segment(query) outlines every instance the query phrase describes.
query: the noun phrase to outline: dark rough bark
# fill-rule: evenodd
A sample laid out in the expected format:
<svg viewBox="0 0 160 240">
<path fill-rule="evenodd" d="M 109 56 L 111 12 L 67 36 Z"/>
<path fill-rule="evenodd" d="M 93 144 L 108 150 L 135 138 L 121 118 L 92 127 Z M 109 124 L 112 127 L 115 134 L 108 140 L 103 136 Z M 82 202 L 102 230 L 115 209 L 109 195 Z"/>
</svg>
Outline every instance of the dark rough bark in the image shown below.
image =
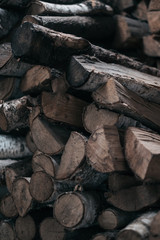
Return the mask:
<svg viewBox="0 0 160 240">
<path fill-rule="evenodd" d="M 27 6 L 31 1 L 32 0 L 0 0 L 0 6 L 10 8 L 23 8 Z"/>
<path fill-rule="evenodd" d="M 12 53 L 11 44 L 9 43 L 2 43 L 4 44 L 0 44 L 0 69 L 7 64 L 7 63 L 10 59 L 12 55 Z"/>
</svg>

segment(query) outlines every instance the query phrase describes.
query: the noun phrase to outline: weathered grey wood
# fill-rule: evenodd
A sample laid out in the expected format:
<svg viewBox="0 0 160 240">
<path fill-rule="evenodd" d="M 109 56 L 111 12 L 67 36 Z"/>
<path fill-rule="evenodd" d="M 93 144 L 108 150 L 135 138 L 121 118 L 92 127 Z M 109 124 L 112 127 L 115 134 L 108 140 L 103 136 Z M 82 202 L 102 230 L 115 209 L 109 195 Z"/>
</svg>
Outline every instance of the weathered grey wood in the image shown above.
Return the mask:
<svg viewBox="0 0 160 240">
<path fill-rule="evenodd" d="M 16 235 L 15 232 L 14 227 L 12 222 L 8 220 L 4 220 L 0 221 L 0 239 L 5 240 L 15 240 Z"/>
<path fill-rule="evenodd" d="M 0 186 L 6 185 L 5 184 L 5 169 L 9 166 L 14 163 L 15 163 L 19 162 L 17 160 L 9 159 L 1 159 L 0 162 Z"/>
<path fill-rule="evenodd" d="M 0 69 L 4 66 L 6 65 L 10 58 L 11 58 L 12 54 L 11 44 L 9 43 L 4 43 L 0 44 Z"/>
</svg>

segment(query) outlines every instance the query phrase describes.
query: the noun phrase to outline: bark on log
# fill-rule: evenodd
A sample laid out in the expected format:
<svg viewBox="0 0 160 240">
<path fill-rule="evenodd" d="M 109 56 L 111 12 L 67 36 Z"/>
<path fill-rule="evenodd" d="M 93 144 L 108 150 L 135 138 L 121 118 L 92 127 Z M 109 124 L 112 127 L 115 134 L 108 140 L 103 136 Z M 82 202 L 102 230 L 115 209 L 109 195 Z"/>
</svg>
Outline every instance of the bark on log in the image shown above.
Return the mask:
<svg viewBox="0 0 160 240">
<path fill-rule="evenodd" d="M 53 209 L 53 213 L 60 224 L 66 228 L 74 230 L 75 229 L 85 228 L 90 226 L 94 224 L 97 217 L 97 215 L 102 205 L 103 200 L 101 199 L 100 195 L 95 192 L 81 192 L 83 193 L 75 192 L 70 192 L 62 194 L 58 197 L 54 204 Z"/>
<path fill-rule="evenodd" d="M 33 240 L 36 234 L 36 224 L 32 217 L 29 215 L 28 215 L 24 217 L 20 217 L 20 216 L 16 219 L 15 226 L 16 234 L 19 240 Z"/>
<path fill-rule="evenodd" d="M 13 52 L 16 57 L 22 57 L 28 59 L 33 60 L 42 64 L 52 66 L 56 64 L 60 61 L 61 63 L 72 55 L 76 53 L 81 52 L 85 50 L 89 47 L 89 42 L 82 38 L 77 37 L 73 35 L 57 32 L 44 27 L 39 25 L 34 24 L 27 22 L 25 22 L 18 28 L 14 36 L 12 43 L 12 48 Z M 36 41 L 36 47 L 34 46 Z"/>
<path fill-rule="evenodd" d="M 160 11 L 150 11 L 147 13 L 147 17 L 150 30 L 151 33 L 159 33 L 160 31 Z"/>
<path fill-rule="evenodd" d="M 10 31 L 17 23 L 20 19 L 20 14 L 17 12 L 13 11 L 0 8 L 0 20 L 1 24 L 0 35 L 0 39 L 1 39 L 7 35 Z"/>
<path fill-rule="evenodd" d="M 160 221 L 160 212 L 158 212 L 154 217 L 151 223 L 150 228 L 149 240 L 159 240 L 160 238 L 160 223 L 159 225 Z"/>
<path fill-rule="evenodd" d="M 97 104 L 104 108 L 107 108 L 116 112 L 119 112 L 140 122 L 149 128 L 150 128 L 156 131 L 160 131 L 160 120 L 159 122 L 160 114 L 159 105 L 155 103 L 152 103 L 141 97 L 136 94 L 132 91 L 129 90 L 118 82 L 113 79 L 109 79 L 106 84 L 95 91 L 92 95 Z"/>
<path fill-rule="evenodd" d="M 141 129 L 135 128 L 129 128 L 126 133 L 125 140 L 125 153 L 126 159 L 129 165 L 129 166 L 132 170 L 141 180 L 145 180 L 148 179 L 160 182 L 159 169 L 160 171 L 159 166 L 160 152 L 159 148 L 160 144 L 160 136 L 157 134 L 150 132 L 145 131 Z"/>
<path fill-rule="evenodd" d="M 119 240 L 126 240 L 130 239 L 139 240 L 144 240 L 148 238 L 149 236 L 149 234 L 151 223 L 156 214 L 156 212 L 149 212 L 142 215 L 138 218 L 136 219 L 131 223 L 119 232 L 116 239 Z"/>
<path fill-rule="evenodd" d="M 114 193 L 109 192 L 105 194 L 107 203 L 108 203 L 119 209 L 123 211 L 132 212 L 134 212 L 142 210 L 154 205 L 156 205 L 160 198 L 160 186 L 158 185 L 142 185 L 140 186 L 136 186 L 125 189 L 120 190 Z"/>
<path fill-rule="evenodd" d="M 128 170 L 123 154 L 122 149 L 120 142 L 119 135 L 117 128 L 115 126 L 109 127 L 111 126 L 106 126 L 103 128 L 101 128 L 95 131 L 90 137 L 87 143 L 86 150 L 86 154 L 89 162 L 93 168 L 97 171 L 104 173 L 115 172 L 115 171 L 124 172 Z"/>
<path fill-rule="evenodd" d="M 0 6 L 10 8 L 23 8 L 27 7 L 27 6 L 30 2 L 32 0 L 0 0 Z"/>
<path fill-rule="evenodd" d="M 5 168 L 5 179 L 7 188 L 10 193 L 12 193 L 13 184 L 14 180 L 20 177 L 30 177 L 32 173 L 32 171 L 31 160 L 29 159 L 25 159 L 27 160 L 22 160 L 15 163 L 10 164 L 10 165 Z"/>
<path fill-rule="evenodd" d="M 2 220 L 4 221 L 0 221 L 0 239 L 5 240 L 15 240 L 15 231 L 13 225 L 10 221 L 6 220 Z"/>
<path fill-rule="evenodd" d="M 92 42 L 96 40 L 103 41 L 107 40 L 109 37 L 113 36 L 114 30 L 114 20 L 111 16 L 105 17 L 100 17 L 102 16 L 96 17 L 75 16 L 71 16 L 65 17 L 66 16 L 61 17 L 49 16 L 34 16 L 27 15 L 29 16 L 25 16 L 22 23 L 26 21 L 29 22 L 41 25 L 48 28 L 58 31 L 71 34 L 88 39 Z M 94 34 L 97 30 L 98 28 L 98 34 Z"/>
<path fill-rule="evenodd" d="M 134 19 L 119 15 L 116 15 L 115 18 L 115 34 L 113 42 L 113 47 L 119 49 L 137 48 L 137 45 L 141 43 L 143 36 L 149 34 L 149 27 L 147 23 L 139 20 Z"/>
<path fill-rule="evenodd" d="M 9 43 L 4 43 L 0 44 L 0 69 L 7 64 L 7 63 L 10 59 L 12 55 L 12 53 L 11 44 Z"/>
<path fill-rule="evenodd" d="M 9 158 L 14 159 L 18 159 L 27 157 L 32 155 L 32 154 L 29 150 L 26 145 L 26 143 L 23 137 L 15 137 L 8 135 L 0 135 L 0 159 L 7 159 Z"/>
<path fill-rule="evenodd" d="M 31 180 L 29 188 L 32 196 L 37 202 L 41 202 L 41 203 L 45 202 L 47 203 L 55 201 L 58 195 L 64 192 L 73 190 L 74 186 L 75 188 L 75 183 L 70 181 L 54 181 L 54 179 L 46 173 L 42 171 L 38 171 L 40 172 L 34 172 L 36 173 L 32 174 Z"/>
<path fill-rule="evenodd" d="M 89 15 L 87 16 L 96 15 L 109 15 L 113 13 L 113 9 L 110 6 L 103 3 L 97 0 L 93 1 L 85 1 L 81 3 L 77 4 L 70 5 L 56 4 L 39 1 L 38 1 L 31 3 L 31 4 L 27 12 L 28 15 L 43 15 L 47 16 L 48 15 L 53 16 L 57 15 L 62 16 L 66 16 L 83 15 L 81 16 Z"/>
<path fill-rule="evenodd" d="M 60 80 L 58 79 L 61 78 L 62 73 L 57 70 L 53 68 L 51 69 L 47 67 L 39 65 L 37 65 L 28 70 L 24 77 L 22 78 L 21 85 L 21 91 L 25 93 L 26 94 L 36 94 L 42 91 L 51 89 L 51 81 L 54 79 Z"/>
<path fill-rule="evenodd" d="M 160 57 L 160 44 L 159 37 L 158 35 L 156 40 L 156 36 L 152 35 L 147 35 L 149 36 L 144 36 L 143 39 L 143 45 L 144 53 L 149 56 L 154 57 Z"/>
<path fill-rule="evenodd" d="M 129 89 L 142 97 L 147 99 L 147 100 L 155 102 L 160 103 L 159 78 L 157 77 L 152 77 L 149 75 L 120 65 L 114 64 L 107 64 L 98 60 L 98 59 L 92 57 L 81 55 L 83 56 L 76 56 L 72 57 L 68 70 L 67 80 L 71 86 L 79 90 L 91 91 L 95 90 L 103 84 L 107 82 L 111 78 L 113 78 Z"/>
<path fill-rule="evenodd" d="M 69 94 L 63 94 L 57 93 L 56 95 L 48 92 L 43 92 L 41 96 L 41 101 L 42 109 L 44 114 L 47 118 L 57 122 L 61 122 L 74 126 L 82 128 L 83 124 L 82 123 L 82 115 L 83 109 L 88 103 L 84 101 Z"/>
<path fill-rule="evenodd" d="M 108 231 L 104 233 L 95 234 L 97 235 L 93 236 L 91 240 L 115 240 L 116 238 L 117 232 L 116 231 L 112 232 L 108 232 Z"/>
<path fill-rule="evenodd" d="M 34 155 L 33 154 L 32 162 L 32 166 L 33 172 L 37 172 L 42 171 L 46 172 L 47 174 L 53 177 L 55 177 L 58 167 L 58 164 L 56 160 L 52 157 L 39 151 L 36 151 Z"/>
<path fill-rule="evenodd" d="M 18 212 L 14 202 L 13 198 L 11 194 L 7 194 L 5 193 L 3 197 L 0 198 L 0 212 L 3 216 L 4 215 L 5 218 L 13 218 L 17 216 L 18 214 Z"/>
<path fill-rule="evenodd" d="M 141 123 L 131 118 L 119 113 L 111 111 L 107 109 L 98 108 L 96 105 L 97 104 L 91 103 L 93 104 L 88 105 L 84 110 L 82 118 L 83 120 L 83 125 L 86 130 L 87 131 L 91 133 L 92 133 L 98 129 L 103 127 L 106 125 L 111 126 L 115 126 L 119 129 L 121 128 L 126 129 L 130 126 L 137 127 L 142 127 L 146 128 Z"/>
</svg>

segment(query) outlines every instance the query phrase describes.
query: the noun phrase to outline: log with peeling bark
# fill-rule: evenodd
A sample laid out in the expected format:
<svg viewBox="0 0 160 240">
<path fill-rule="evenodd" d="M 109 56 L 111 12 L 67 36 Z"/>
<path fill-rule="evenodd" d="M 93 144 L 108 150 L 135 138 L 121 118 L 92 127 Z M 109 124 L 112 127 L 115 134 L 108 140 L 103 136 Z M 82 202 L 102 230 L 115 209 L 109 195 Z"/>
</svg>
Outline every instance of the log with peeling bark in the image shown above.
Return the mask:
<svg viewBox="0 0 160 240">
<path fill-rule="evenodd" d="M 17 12 L 10 10 L 8 10 L 0 8 L 0 20 L 1 24 L 0 35 L 0 39 L 4 38 L 11 30 L 18 22 L 20 19 L 20 14 Z"/>
<path fill-rule="evenodd" d="M 65 17 L 65 16 L 61 17 L 57 16 L 40 16 L 28 15 L 24 17 L 23 22 L 25 22 L 25 21 L 41 25 L 48 28 L 58 31 L 66 33 L 73 34 L 77 36 L 85 38 L 91 41 L 92 42 L 96 40 L 104 41 L 108 38 L 113 36 L 114 30 L 114 21 L 113 17 L 108 16 L 106 17 L 101 16 L 97 17 L 74 16 L 69 16 Z M 98 34 L 94 34 L 97 30 L 98 28 Z"/>
<path fill-rule="evenodd" d="M 69 94 L 59 94 L 61 93 L 54 94 L 47 92 L 43 92 L 41 96 L 41 101 L 42 109 L 44 114 L 47 118 L 57 122 L 57 121 L 60 122 L 66 123 L 72 126 L 81 127 L 82 129 L 82 115 L 83 109 L 88 103 L 84 101 Z"/>
<path fill-rule="evenodd" d="M 149 26 L 150 32 L 156 34 L 154 33 L 159 33 L 160 31 L 160 10 L 156 11 L 148 11 L 147 16 Z"/>
<path fill-rule="evenodd" d="M 15 240 L 16 234 L 15 235 L 15 230 L 13 224 L 11 220 L 4 220 L 0 221 L 0 239 L 7 240 Z"/>
<path fill-rule="evenodd" d="M 32 174 L 30 183 L 29 188 L 31 195 L 37 202 L 45 203 L 49 203 L 55 201 L 58 195 L 64 192 L 70 191 L 73 190 L 76 184 L 74 182 L 68 181 L 55 181 L 51 176 L 46 173 L 42 171 L 40 171 Z"/>
<path fill-rule="evenodd" d="M 151 223 L 150 228 L 149 240 L 157 240 L 155 239 L 159 240 L 160 238 L 160 212 L 158 212 L 154 217 Z"/>
<path fill-rule="evenodd" d="M 117 128 L 121 128 L 126 129 L 130 126 L 139 127 L 145 128 L 145 126 L 141 124 L 141 123 L 131 118 L 119 113 L 111 111 L 107 109 L 98 108 L 95 103 L 91 103 L 93 104 L 88 105 L 84 110 L 82 118 L 83 120 L 83 125 L 86 130 L 87 131 L 91 133 L 92 133 L 98 129 L 104 127 L 105 125 L 112 126 L 117 126 Z"/>
<path fill-rule="evenodd" d="M 129 224 L 123 229 L 119 232 L 116 239 L 119 240 L 126 240 L 130 239 L 139 240 L 143 240 L 148 239 L 150 232 L 150 228 L 152 221 L 156 215 L 156 212 L 149 212 L 144 214 L 143 214 L 132 222 L 132 223 Z"/>
<path fill-rule="evenodd" d="M 97 192 L 70 192 L 62 194 L 58 197 L 54 204 L 53 209 L 53 213 L 60 224 L 66 228 L 74 230 L 75 229 L 85 228 L 90 226 L 94 224 L 97 217 L 98 213 L 102 207 L 103 203 L 103 199 L 100 194 L 97 194 Z"/>
<path fill-rule="evenodd" d="M 125 153 L 126 159 L 129 165 L 129 166 L 132 170 L 141 180 L 145 180 L 149 179 L 153 181 L 160 181 L 159 170 L 159 165 L 160 153 L 159 149 L 160 143 L 160 136 L 157 134 L 140 129 L 131 127 L 127 130 L 125 138 Z"/>
<path fill-rule="evenodd" d="M 152 35 L 147 35 L 149 36 L 144 36 L 143 39 L 143 45 L 144 53 L 149 56 L 154 57 L 160 57 L 160 38 L 158 34 L 158 36 L 154 35 L 156 36 Z"/>
<path fill-rule="evenodd" d="M 99 225 L 102 229 L 109 230 L 111 230 L 120 229 L 124 227 L 136 217 L 136 214 L 132 214 L 132 213 L 125 212 L 112 208 L 106 208 L 100 213 L 97 220 Z"/>
<path fill-rule="evenodd" d="M 143 37 L 144 36 L 148 34 L 149 34 L 149 27 L 147 23 L 139 20 L 130 18 L 120 15 L 116 15 L 115 18 L 115 34 L 113 43 L 113 47 L 116 48 L 137 48 L 137 45 L 140 45 Z"/>
<path fill-rule="evenodd" d="M 125 114 L 125 115 L 137 120 L 149 128 L 150 128 L 156 131 L 160 131 L 160 120 L 159 122 L 160 115 L 159 104 L 153 103 L 145 99 L 145 100 L 141 97 L 134 93 L 134 91 L 131 91 L 122 85 L 117 81 L 112 78 L 108 80 L 106 84 L 105 84 L 99 88 L 92 94 L 93 98 L 98 105 L 104 108 Z"/>
<path fill-rule="evenodd" d="M 105 63 L 100 61 L 96 58 L 88 56 L 83 55 L 79 56 L 73 56 L 70 62 L 69 68 L 68 69 L 67 80 L 71 86 L 79 90 L 83 90 L 91 92 L 95 90 L 99 87 L 105 83 L 111 78 L 115 79 L 130 90 L 134 92 L 138 95 L 150 101 L 160 103 L 160 94 L 159 87 L 160 85 L 158 77 L 154 77 L 148 74 L 142 73 L 136 70 L 131 69 L 117 64 Z"/>
<path fill-rule="evenodd" d="M 34 154 L 32 160 L 32 166 L 33 172 L 37 172 L 42 171 L 46 172 L 47 174 L 53 177 L 55 177 L 57 171 L 59 164 L 58 166 L 57 157 L 56 159 L 52 157 L 37 150 Z"/>
<path fill-rule="evenodd" d="M 35 94 L 45 90 L 50 90 L 51 88 L 51 81 L 55 79 L 58 81 L 62 76 L 62 73 L 59 71 L 53 68 L 51 69 L 48 67 L 43 66 L 39 65 L 35 65 L 37 66 L 34 66 L 26 72 L 26 73 L 22 79 L 21 84 L 21 91 L 26 94 Z"/>
<path fill-rule="evenodd" d="M 32 168 L 31 161 L 30 159 L 26 159 L 24 160 L 20 160 L 7 166 L 6 165 L 5 172 L 5 180 L 7 188 L 10 193 L 12 193 L 13 182 L 16 181 L 14 180 L 20 177 L 30 177 L 32 173 Z"/>
<path fill-rule="evenodd" d="M 145 185 L 135 186 L 125 189 L 123 189 L 113 193 L 114 192 L 109 192 L 105 193 L 107 203 L 108 203 L 117 208 L 123 211 L 132 212 L 140 211 L 141 210 L 148 208 L 152 206 L 156 206 L 158 205 L 157 202 L 159 201 L 160 197 L 160 186 L 159 184 L 157 185 Z"/>
<path fill-rule="evenodd" d="M 89 162 L 93 168 L 97 171 L 104 173 L 110 173 L 116 171 L 120 172 L 124 172 L 128 171 L 128 168 L 125 161 L 123 153 L 121 144 L 120 143 L 119 134 L 117 128 L 114 126 L 104 126 L 104 128 L 101 128 L 95 131 L 90 137 L 87 143 L 86 150 L 86 154 Z"/>
<path fill-rule="evenodd" d="M 7 43 L 9 42 L 0 44 L 0 69 L 4 66 L 5 66 L 10 59 L 12 55 L 11 43 Z"/>
<path fill-rule="evenodd" d="M 55 16 L 69 16 L 80 15 L 85 16 L 85 15 L 89 16 L 94 15 L 108 15 L 113 13 L 113 9 L 110 6 L 103 3 L 97 0 L 92 1 L 92 0 L 81 2 L 83 3 L 69 5 L 57 4 L 49 3 L 37 0 L 31 4 L 27 12 L 28 15 L 43 15 L 48 16 L 46 15 Z"/>
<path fill-rule="evenodd" d="M 0 213 L 6 218 L 13 218 L 18 216 L 18 212 L 14 202 L 13 198 L 11 194 L 6 193 L 5 189 L 4 192 L 1 192 L 1 195 L 4 195 L 2 196 L 0 196 Z M 2 191 L 2 187 L 1 190 Z"/>
<path fill-rule="evenodd" d="M 13 137 L 15 136 L 1 134 L 0 137 L 0 159 L 20 159 L 31 156 L 32 154 L 29 150 L 27 146 L 26 145 L 25 139 L 22 137 Z"/>
<path fill-rule="evenodd" d="M 105 232 L 99 233 L 92 237 L 91 240 L 115 240 L 116 239 L 117 231 L 112 232 L 114 231 L 110 232 L 109 231 Z"/>
<path fill-rule="evenodd" d="M 31 215 L 27 215 L 24 217 L 20 217 L 20 216 L 16 219 L 15 226 L 16 235 L 19 240 L 30 240 L 34 239 L 34 238 L 36 234 L 36 224 L 34 220 Z"/>
</svg>

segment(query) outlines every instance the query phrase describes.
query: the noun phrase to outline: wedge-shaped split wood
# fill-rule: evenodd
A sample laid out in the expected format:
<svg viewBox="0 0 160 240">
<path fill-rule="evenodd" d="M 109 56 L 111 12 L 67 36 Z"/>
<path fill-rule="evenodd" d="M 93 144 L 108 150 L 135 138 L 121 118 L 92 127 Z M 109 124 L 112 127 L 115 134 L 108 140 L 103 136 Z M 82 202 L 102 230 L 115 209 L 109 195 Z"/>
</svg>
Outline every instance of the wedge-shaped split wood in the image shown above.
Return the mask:
<svg viewBox="0 0 160 240">
<path fill-rule="evenodd" d="M 159 35 L 155 36 L 157 35 L 153 36 L 155 35 L 147 35 L 149 36 L 144 36 L 143 39 L 143 45 L 144 53 L 149 56 L 154 57 L 160 57 L 160 39 Z"/>
<path fill-rule="evenodd" d="M 126 159 L 132 171 L 142 180 L 148 179 L 153 180 L 160 181 L 159 170 L 160 172 L 160 136 L 157 134 L 140 129 L 136 128 L 128 128 L 125 138 L 125 153 Z"/>
<path fill-rule="evenodd" d="M 149 26 L 151 34 L 152 33 L 159 33 L 160 31 L 160 10 L 156 11 L 148 11 L 147 16 Z"/>
<path fill-rule="evenodd" d="M 160 212 L 158 212 L 154 217 L 151 223 L 150 228 L 149 240 L 157 240 L 155 239 L 159 240 L 160 238 Z"/>
<path fill-rule="evenodd" d="M 34 238 L 36 234 L 36 224 L 34 220 L 31 215 L 27 215 L 24 217 L 19 216 L 16 220 L 15 224 L 15 228 L 16 234 L 19 240 L 30 240 L 34 239 Z"/>
</svg>

